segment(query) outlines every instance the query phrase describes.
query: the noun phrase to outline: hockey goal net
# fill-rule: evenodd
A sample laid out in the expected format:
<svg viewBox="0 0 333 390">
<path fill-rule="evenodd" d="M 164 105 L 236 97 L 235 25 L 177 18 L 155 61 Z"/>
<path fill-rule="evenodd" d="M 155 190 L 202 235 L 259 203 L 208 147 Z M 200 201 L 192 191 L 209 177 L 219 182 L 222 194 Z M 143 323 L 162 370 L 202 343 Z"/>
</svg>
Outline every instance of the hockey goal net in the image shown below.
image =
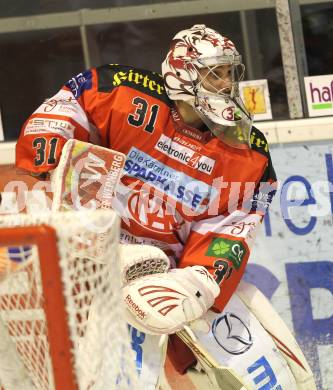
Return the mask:
<svg viewBox="0 0 333 390">
<path fill-rule="evenodd" d="M 117 259 L 119 221 L 112 210 L 98 210 L 91 212 L 73 212 L 32 215 L 20 215 L 0 217 L 0 388 L 7 390 L 54 389 L 58 390 L 87 389 L 137 389 L 142 388 L 138 382 L 134 361 L 121 302 L 121 277 Z"/>
</svg>

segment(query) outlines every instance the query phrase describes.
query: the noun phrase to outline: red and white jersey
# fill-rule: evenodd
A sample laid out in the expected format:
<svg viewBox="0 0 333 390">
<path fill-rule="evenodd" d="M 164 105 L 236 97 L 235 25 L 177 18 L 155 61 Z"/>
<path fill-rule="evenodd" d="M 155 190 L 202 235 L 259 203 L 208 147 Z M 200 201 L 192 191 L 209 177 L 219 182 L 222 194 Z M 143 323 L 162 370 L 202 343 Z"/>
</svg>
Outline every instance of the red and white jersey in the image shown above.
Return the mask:
<svg viewBox="0 0 333 390">
<path fill-rule="evenodd" d="M 177 267 L 199 264 L 207 267 L 221 287 L 221 293 L 215 302 L 218 309 L 223 308 L 236 288 L 245 268 L 255 231 L 272 199 L 276 179 L 270 158 L 266 139 L 260 131 L 254 128 L 251 132 L 251 149 L 236 149 L 224 144 L 208 131 L 202 132 L 183 123 L 172 101 L 168 99 L 164 89 L 162 77 L 156 73 L 121 65 L 106 65 L 82 73 L 73 78 L 54 96 L 43 103 L 25 122 L 16 149 L 16 163 L 18 167 L 37 173 L 48 172 L 56 167 L 64 144 L 68 139 L 73 138 L 98 144 L 124 153 L 127 157 L 124 173 L 113 205 L 122 215 L 121 241 L 128 243 L 146 243 L 158 246 L 166 252 Z"/>
</svg>

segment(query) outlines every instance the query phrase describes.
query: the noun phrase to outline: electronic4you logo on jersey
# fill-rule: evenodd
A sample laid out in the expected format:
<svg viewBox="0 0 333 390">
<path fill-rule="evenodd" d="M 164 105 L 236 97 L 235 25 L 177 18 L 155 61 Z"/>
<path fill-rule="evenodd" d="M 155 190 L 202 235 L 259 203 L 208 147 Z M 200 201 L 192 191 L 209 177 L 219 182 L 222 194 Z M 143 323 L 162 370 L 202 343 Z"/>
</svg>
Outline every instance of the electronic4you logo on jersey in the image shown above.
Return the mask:
<svg viewBox="0 0 333 390">
<path fill-rule="evenodd" d="M 305 84 L 309 116 L 314 117 L 318 116 L 333 115 L 333 75 L 324 75 L 320 76 L 305 77 L 304 80 Z"/>
<path fill-rule="evenodd" d="M 213 169 L 216 161 L 208 157 L 200 154 L 191 149 L 176 142 L 175 142 L 170 138 L 162 134 L 161 136 L 156 145 L 155 144 L 155 149 L 159 150 L 162 153 L 183 164 L 207 174 L 210 175 Z"/>
</svg>

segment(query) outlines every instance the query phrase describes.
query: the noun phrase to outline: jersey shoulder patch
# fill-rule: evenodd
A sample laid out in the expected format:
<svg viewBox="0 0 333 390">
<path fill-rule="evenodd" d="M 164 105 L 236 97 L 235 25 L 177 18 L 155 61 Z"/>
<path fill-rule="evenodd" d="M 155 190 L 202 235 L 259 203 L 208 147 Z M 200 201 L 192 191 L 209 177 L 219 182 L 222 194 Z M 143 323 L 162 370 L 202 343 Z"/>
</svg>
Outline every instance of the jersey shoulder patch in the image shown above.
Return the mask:
<svg viewBox="0 0 333 390">
<path fill-rule="evenodd" d="M 73 94 L 76 99 L 80 97 L 86 89 L 87 90 L 92 89 L 92 80 L 93 76 L 91 70 L 87 70 L 84 72 L 80 73 L 69 80 L 68 81 L 65 85 Z"/>
<path fill-rule="evenodd" d="M 96 68 L 98 79 L 98 92 L 112 92 L 116 87 L 126 86 L 137 90 L 160 100 L 167 104 L 169 107 L 172 104 L 166 93 L 162 76 L 155 72 L 150 71 L 133 67 L 115 64 L 109 64 Z"/>
<path fill-rule="evenodd" d="M 256 127 L 252 126 L 250 137 L 250 141 L 251 149 L 256 151 L 266 156 L 267 158 L 269 155 L 269 149 L 267 140 L 263 133 L 258 129 Z"/>
</svg>

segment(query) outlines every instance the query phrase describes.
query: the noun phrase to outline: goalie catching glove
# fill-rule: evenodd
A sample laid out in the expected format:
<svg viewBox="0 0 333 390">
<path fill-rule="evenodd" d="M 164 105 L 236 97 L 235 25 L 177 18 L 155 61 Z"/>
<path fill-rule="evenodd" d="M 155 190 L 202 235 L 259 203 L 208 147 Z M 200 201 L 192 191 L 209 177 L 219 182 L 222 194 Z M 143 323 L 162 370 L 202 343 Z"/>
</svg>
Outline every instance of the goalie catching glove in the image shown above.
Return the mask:
<svg viewBox="0 0 333 390">
<path fill-rule="evenodd" d="M 147 275 L 167 272 L 170 268 L 170 261 L 166 254 L 159 248 L 150 245 L 136 244 L 120 244 L 120 250 L 119 257 L 122 276 L 122 284 L 125 285 L 129 282 Z"/>
<path fill-rule="evenodd" d="M 203 316 L 214 303 L 215 299 L 220 293 L 219 287 L 213 278 L 205 268 L 201 266 L 194 266 L 181 269 L 173 269 L 166 273 L 160 273 L 151 275 L 147 275 L 131 281 L 123 287 L 124 300 L 127 307 L 128 322 L 139 330 L 153 335 L 172 334 L 182 329 L 191 322 L 196 320 Z"/>
</svg>

